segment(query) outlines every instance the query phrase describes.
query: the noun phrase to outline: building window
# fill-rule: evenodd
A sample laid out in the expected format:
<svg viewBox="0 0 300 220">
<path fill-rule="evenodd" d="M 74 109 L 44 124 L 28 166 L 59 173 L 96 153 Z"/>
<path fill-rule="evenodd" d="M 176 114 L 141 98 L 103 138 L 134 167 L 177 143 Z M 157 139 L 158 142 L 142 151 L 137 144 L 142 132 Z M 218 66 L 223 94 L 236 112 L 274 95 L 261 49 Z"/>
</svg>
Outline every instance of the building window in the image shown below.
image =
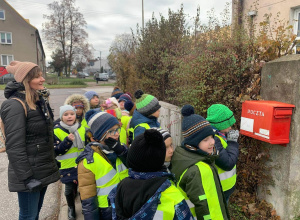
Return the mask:
<svg viewBox="0 0 300 220">
<path fill-rule="evenodd" d="M 294 34 L 296 34 L 297 38 L 297 40 L 300 39 L 300 8 L 298 8 L 294 10 L 293 20 L 294 28 Z"/>
<path fill-rule="evenodd" d="M 5 20 L 5 11 L 2 9 L 0 9 L 0 20 Z"/>
<path fill-rule="evenodd" d="M 12 44 L 12 33 L 6 32 L 0 32 L 0 42 L 3 44 Z"/>
<path fill-rule="evenodd" d="M 1 62 L 2 66 L 7 66 L 10 62 L 14 60 L 14 59 L 13 55 L 1 55 Z"/>
</svg>

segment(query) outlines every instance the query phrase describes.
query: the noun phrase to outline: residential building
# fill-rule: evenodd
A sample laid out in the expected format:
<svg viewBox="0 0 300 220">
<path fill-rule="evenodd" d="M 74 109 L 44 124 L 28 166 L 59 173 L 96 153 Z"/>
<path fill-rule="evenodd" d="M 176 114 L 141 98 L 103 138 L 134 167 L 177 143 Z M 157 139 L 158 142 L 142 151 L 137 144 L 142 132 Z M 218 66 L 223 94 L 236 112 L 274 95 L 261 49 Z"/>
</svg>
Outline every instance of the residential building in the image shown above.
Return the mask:
<svg viewBox="0 0 300 220">
<path fill-rule="evenodd" d="M 293 26 L 293 31 L 297 36 L 297 40 L 300 39 L 300 0 L 232 0 L 232 18 L 233 24 L 239 23 L 238 24 L 242 25 L 246 23 L 246 19 L 250 19 L 250 23 L 258 24 L 265 20 L 265 14 L 272 14 L 273 17 L 277 16 L 278 11 L 280 13 L 278 18 L 287 22 Z M 297 47 L 297 49 L 300 53 L 300 47 Z"/>
<path fill-rule="evenodd" d="M 15 60 L 22 61 L 27 61 L 32 62 L 38 64 L 44 73 L 46 72 L 45 54 L 39 32 L 37 28 L 30 24 L 29 20 L 24 18 L 5 0 L 0 0 L 0 66 L 4 66 L 8 65 L 11 61 Z"/>
</svg>

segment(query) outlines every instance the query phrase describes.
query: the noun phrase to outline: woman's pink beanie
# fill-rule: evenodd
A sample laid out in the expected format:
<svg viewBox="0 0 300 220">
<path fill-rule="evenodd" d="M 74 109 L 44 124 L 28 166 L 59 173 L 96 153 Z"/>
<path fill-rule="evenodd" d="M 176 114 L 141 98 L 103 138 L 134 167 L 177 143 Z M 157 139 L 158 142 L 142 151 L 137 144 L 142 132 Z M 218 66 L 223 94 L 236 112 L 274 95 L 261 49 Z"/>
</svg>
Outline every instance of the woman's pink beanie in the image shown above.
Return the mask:
<svg viewBox="0 0 300 220">
<path fill-rule="evenodd" d="M 33 68 L 38 66 L 37 64 L 30 62 L 24 62 L 16 61 L 12 61 L 6 68 L 7 72 L 13 74 L 16 81 L 18 82 L 22 82 L 30 70 L 34 69 Z"/>
</svg>

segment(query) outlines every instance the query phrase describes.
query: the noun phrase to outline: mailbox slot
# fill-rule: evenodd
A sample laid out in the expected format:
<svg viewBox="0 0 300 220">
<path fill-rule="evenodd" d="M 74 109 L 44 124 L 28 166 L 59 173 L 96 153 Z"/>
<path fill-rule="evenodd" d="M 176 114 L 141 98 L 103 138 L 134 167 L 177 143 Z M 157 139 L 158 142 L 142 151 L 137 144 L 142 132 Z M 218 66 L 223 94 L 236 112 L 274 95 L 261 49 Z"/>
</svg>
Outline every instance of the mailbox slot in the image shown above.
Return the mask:
<svg viewBox="0 0 300 220">
<path fill-rule="evenodd" d="M 292 115 L 292 110 L 294 109 L 290 108 L 274 108 L 274 117 L 279 119 L 280 118 L 290 118 Z"/>
</svg>

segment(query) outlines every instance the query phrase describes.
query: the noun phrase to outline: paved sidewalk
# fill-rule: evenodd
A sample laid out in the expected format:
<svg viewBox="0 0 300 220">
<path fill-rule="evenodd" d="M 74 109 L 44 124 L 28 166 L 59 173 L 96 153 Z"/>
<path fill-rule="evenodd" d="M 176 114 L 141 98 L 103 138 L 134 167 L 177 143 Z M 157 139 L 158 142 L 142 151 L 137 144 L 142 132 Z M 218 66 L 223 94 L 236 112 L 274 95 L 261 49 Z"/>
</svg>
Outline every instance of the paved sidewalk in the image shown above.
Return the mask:
<svg viewBox="0 0 300 220">
<path fill-rule="evenodd" d="M 66 185 L 62 184 L 61 196 L 60 201 L 60 212 L 58 218 L 58 220 L 68 220 L 68 207 L 65 195 L 64 194 L 65 186 Z M 75 202 L 76 216 L 76 220 L 84 220 L 84 217 L 82 213 L 82 208 L 79 194 L 76 198 Z"/>
</svg>

